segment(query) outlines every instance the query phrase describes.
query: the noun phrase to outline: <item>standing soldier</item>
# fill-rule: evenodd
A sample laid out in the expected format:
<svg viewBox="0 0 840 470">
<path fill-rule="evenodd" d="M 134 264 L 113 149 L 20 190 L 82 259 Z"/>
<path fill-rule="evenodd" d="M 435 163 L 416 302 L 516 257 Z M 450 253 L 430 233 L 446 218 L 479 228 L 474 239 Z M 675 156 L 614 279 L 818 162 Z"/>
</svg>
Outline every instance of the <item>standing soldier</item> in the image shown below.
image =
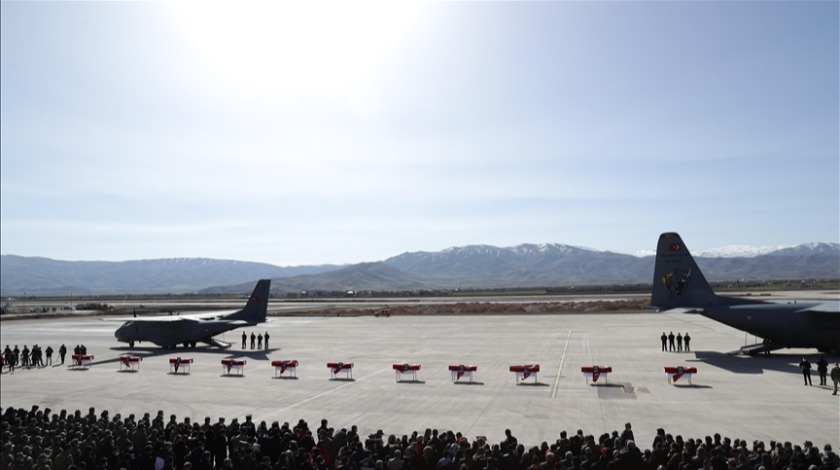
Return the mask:
<svg viewBox="0 0 840 470">
<path fill-rule="evenodd" d="M 262 333 L 259 333 L 257 339 L 257 349 L 262 349 L 262 344 L 263 338 Z"/>
<path fill-rule="evenodd" d="M 801 363 L 800 361 L 799 366 L 802 371 L 804 380 L 806 385 L 812 385 L 811 380 L 811 373 L 810 375 L 811 367 L 811 363 L 806 359 L 808 358 L 803 357 Z"/>
<path fill-rule="evenodd" d="M 36 367 L 43 367 L 42 352 L 41 347 L 35 344 L 32 349 L 32 354 L 31 352 L 32 360 L 32 365 Z"/>
<path fill-rule="evenodd" d="M 10 372 L 13 372 L 15 367 L 16 358 L 13 352 L 8 345 L 4 351 L 4 359 L 8 366 Z"/>
<path fill-rule="evenodd" d="M 52 365 L 52 360 L 53 348 L 50 346 L 48 346 L 45 351 L 46 355 L 46 364 L 51 365 Z"/>
<path fill-rule="evenodd" d="M 664 331 L 663 332 L 660 338 L 661 340 L 661 345 L 662 351 L 667 351 L 667 345 L 666 347 L 667 341 L 667 336 Z"/>
<path fill-rule="evenodd" d="M 678 352 L 682 352 L 682 341 L 683 339 L 681 333 L 677 332 L 679 333 L 676 336 L 677 346 L 677 350 Z"/>
<path fill-rule="evenodd" d="M 669 344 L 669 351 L 674 351 L 675 347 L 674 342 L 675 336 L 672 331 L 671 331 L 668 336 Z"/>
<path fill-rule="evenodd" d="M 830 375 L 834 385 L 834 390 L 833 395 L 837 395 L 838 388 L 838 384 L 840 384 L 840 363 L 836 363 L 834 368 L 831 371 L 831 375 Z"/>
<path fill-rule="evenodd" d="M 245 332 L 243 330 L 242 337 L 242 349 L 244 349 L 246 348 L 247 336 Z"/>
<path fill-rule="evenodd" d="M 256 335 L 252 332 L 250 336 L 250 345 L 251 349 L 255 349 L 256 337 Z"/>
<path fill-rule="evenodd" d="M 62 344 L 59 349 L 59 353 L 61 364 L 64 364 L 67 350 L 66 345 Z"/>
<path fill-rule="evenodd" d="M 22 351 L 21 352 L 21 367 L 24 367 L 29 368 L 30 362 L 30 352 L 27 346 L 25 344 L 24 347 Z"/>
<path fill-rule="evenodd" d="M 683 338 L 685 345 L 685 351 L 690 352 L 690 341 L 691 339 L 687 331 Z"/>
<path fill-rule="evenodd" d="M 828 362 L 825 360 L 824 356 L 820 356 L 820 358 L 817 364 L 817 368 L 820 379 L 820 385 L 827 385 Z"/>
<path fill-rule="evenodd" d="M 264 335 L 264 341 L 265 349 L 269 349 L 269 334 L 267 331 Z"/>
</svg>

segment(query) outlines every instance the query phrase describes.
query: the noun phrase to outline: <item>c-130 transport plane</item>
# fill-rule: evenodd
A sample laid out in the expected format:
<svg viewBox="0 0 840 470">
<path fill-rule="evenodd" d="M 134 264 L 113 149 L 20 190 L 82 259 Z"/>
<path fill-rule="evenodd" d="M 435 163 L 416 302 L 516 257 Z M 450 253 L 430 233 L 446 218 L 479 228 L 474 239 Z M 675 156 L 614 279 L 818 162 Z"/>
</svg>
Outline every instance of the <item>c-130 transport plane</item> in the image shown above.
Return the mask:
<svg viewBox="0 0 840 470">
<path fill-rule="evenodd" d="M 245 307 L 233 313 L 221 314 L 184 315 L 134 318 L 123 323 L 115 332 L 116 339 L 121 342 L 126 342 L 133 348 L 135 342 L 147 341 L 163 347 L 173 348 L 182 343 L 186 347 L 195 347 L 196 343 L 201 342 L 222 348 L 230 347 L 230 344 L 214 339 L 216 335 L 241 327 L 254 325 L 265 322 L 270 285 L 270 279 L 263 279 L 258 282 Z"/>
<path fill-rule="evenodd" d="M 840 301 L 775 303 L 716 295 L 713 291 L 680 237 L 677 233 L 662 233 L 658 240 L 651 300 L 651 305 L 661 309 L 680 309 L 687 313 L 698 313 L 709 318 L 764 339 L 764 343 L 743 347 L 740 352 L 748 354 L 784 348 L 815 348 L 822 352 L 840 352 Z"/>
</svg>

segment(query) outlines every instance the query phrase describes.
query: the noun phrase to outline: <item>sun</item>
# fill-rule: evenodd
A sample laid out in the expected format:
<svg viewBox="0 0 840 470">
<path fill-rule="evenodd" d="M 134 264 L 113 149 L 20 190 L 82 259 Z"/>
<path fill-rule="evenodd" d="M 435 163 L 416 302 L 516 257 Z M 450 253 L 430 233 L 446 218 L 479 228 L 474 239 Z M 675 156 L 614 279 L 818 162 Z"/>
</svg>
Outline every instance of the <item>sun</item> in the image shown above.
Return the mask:
<svg viewBox="0 0 840 470">
<path fill-rule="evenodd" d="M 165 4 L 199 62 L 212 73 L 213 80 L 237 93 L 254 95 L 262 99 L 287 97 L 313 93 L 342 95 L 361 114 L 376 106 L 375 79 L 387 62 L 388 56 L 421 16 L 426 4 L 421 2 L 262 2 L 206 2 L 178 1 Z"/>
</svg>

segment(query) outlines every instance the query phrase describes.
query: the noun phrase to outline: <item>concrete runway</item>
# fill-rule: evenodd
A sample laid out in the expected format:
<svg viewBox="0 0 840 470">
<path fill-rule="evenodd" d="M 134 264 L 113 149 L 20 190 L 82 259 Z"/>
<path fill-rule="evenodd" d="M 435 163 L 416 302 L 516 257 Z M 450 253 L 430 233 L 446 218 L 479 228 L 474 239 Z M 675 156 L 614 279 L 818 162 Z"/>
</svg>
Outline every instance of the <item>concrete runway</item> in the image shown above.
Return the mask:
<svg viewBox="0 0 840 470">
<path fill-rule="evenodd" d="M 195 420 L 254 416 L 255 420 L 295 422 L 302 418 L 314 426 L 326 417 L 333 428 L 358 425 L 361 433 L 408 434 L 428 428 L 447 429 L 500 442 L 507 427 L 527 446 L 555 440 L 563 430 L 597 435 L 621 429 L 630 420 L 640 447 L 649 449 L 657 428 L 688 438 L 715 434 L 752 440 L 787 440 L 799 444 L 807 440 L 840 448 L 840 398 L 819 383 L 814 365 L 813 386 L 805 387 L 797 364 L 805 353 L 813 364 L 820 358 L 816 351 L 782 350 L 768 358 L 726 355 L 754 338 L 698 315 L 665 313 L 591 314 L 499 316 L 310 317 L 278 317 L 256 329 L 245 328 L 244 332 L 270 332 L 270 351 L 240 350 L 241 329 L 220 338 L 235 344 L 231 349 L 163 350 L 152 345 L 131 349 L 116 342 L 112 334 L 119 324 L 90 317 L 1 322 L 0 345 L 74 346 L 83 342 L 96 360 L 91 368 L 77 370 L 63 366 L 4 372 L 0 384 L 0 406 L 85 410 L 91 406 L 123 415 L 162 411 Z M 660 352 L 661 332 L 691 333 L 691 353 Z M 538 382 L 517 384 L 509 368 L 511 364 L 540 363 Z M 663 366 L 697 366 L 692 383 L 668 384 Z M 448 364 L 478 364 L 473 384 L 452 382 Z M 392 363 L 422 363 L 417 382 L 396 382 Z M 595 364 L 614 367 L 606 383 L 587 383 L 579 368 Z M 297 379 L 275 378 L 271 359 L 298 359 Z M 220 360 L 229 357 L 245 358 L 247 363 L 243 377 L 223 376 Z M 353 380 L 332 380 L 327 361 L 354 362 Z M 179 355 L 196 359 L 189 375 L 170 375 L 168 359 Z M 144 356 L 138 372 L 121 372 L 117 356 L 130 352 Z M 833 366 L 837 356 L 826 356 Z"/>
</svg>

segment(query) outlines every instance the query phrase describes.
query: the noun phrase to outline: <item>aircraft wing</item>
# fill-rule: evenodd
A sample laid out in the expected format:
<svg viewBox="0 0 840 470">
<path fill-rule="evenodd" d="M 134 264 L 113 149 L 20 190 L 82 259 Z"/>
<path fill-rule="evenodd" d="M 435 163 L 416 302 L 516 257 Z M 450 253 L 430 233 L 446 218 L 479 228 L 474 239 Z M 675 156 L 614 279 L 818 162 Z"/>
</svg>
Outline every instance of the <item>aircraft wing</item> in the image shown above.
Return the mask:
<svg viewBox="0 0 840 470">
<path fill-rule="evenodd" d="M 829 301 L 817 304 L 813 304 L 807 307 L 797 311 L 798 312 L 808 312 L 831 313 L 840 314 L 840 302 Z"/>
<path fill-rule="evenodd" d="M 105 318 L 100 318 L 100 321 L 113 322 L 126 322 L 130 321 L 135 322 L 172 322 L 190 320 L 197 320 L 186 316 L 166 315 L 164 316 L 155 316 L 133 317 Z"/>
<path fill-rule="evenodd" d="M 197 321 L 220 320 L 234 311 L 221 311 L 219 312 L 209 312 L 194 314 L 181 315 L 177 314 L 173 315 L 160 315 L 129 317 L 112 317 L 100 318 L 101 321 L 122 322 L 132 321 L 133 322 L 164 322 L 187 321 Z"/>
</svg>

